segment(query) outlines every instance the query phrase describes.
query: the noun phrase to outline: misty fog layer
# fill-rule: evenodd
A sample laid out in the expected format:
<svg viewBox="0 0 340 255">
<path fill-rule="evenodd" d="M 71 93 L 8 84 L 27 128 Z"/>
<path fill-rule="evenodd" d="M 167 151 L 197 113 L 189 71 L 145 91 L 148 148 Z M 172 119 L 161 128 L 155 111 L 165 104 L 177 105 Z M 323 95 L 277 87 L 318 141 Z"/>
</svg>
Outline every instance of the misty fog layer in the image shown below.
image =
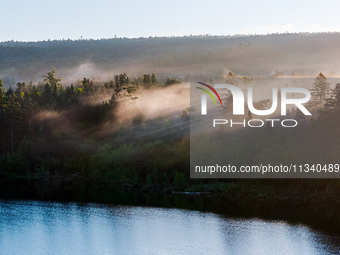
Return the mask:
<svg viewBox="0 0 340 255">
<path fill-rule="evenodd" d="M 283 34 L 240 36 L 207 36 L 133 39 L 121 38 L 96 40 L 25 42 L 0 42 L 0 74 L 5 80 L 7 84 L 14 85 L 16 81 L 36 81 L 53 66 L 57 69 L 64 80 L 65 85 L 86 74 L 87 77 L 108 80 L 116 73 L 126 72 L 133 76 L 138 76 L 145 73 L 156 72 L 159 77 L 179 77 L 188 81 L 191 76 L 219 77 L 231 71 L 237 75 L 262 76 L 270 77 L 277 68 L 287 76 L 293 73 L 298 77 L 313 77 L 321 71 L 329 78 L 339 76 L 338 66 L 340 33 L 300 33 L 298 34 Z"/>
</svg>

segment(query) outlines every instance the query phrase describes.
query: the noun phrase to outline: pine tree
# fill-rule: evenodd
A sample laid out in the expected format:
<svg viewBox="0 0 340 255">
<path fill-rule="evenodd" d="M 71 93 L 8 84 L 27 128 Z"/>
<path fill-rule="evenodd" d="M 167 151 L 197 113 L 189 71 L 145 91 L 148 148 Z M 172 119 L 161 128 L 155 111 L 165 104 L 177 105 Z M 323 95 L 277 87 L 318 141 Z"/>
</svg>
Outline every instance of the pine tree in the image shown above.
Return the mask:
<svg viewBox="0 0 340 255">
<path fill-rule="evenodd" d="M 6 90 L 4 86 L 3 80 L 1 77 L 0 82 L 0 125 L 3 125 L 3 120 L 5 112 L 6 106 L 5 98 L 6 92 Z"/>
<path fill-rule="evenodd" d="M 151 78 L 149 74 L 144 74 L 143 79 L 143 85 L 147 87 L 150 87 L 151 83 Z"/>
<path fill-rule="evenodd" d="M 83 78 L 82 82 L 82 86 L 85 93 L 88 94 L 89 94 L 94 92 L 93 81 L 90 81 L 90 79 L 86 79 L 86 78 L 87 77 Z"/>
<path fill-rule="evenodd" d="M 315 80 L 313 84 L 313 88 L 311 89 L 311 93 L 312 97 L 311 101 L 310 101 L 312 105 L 316 105 L 320 104 L 325 103 L 330 93 L 330 83 L 327 82 L 327 80 L 326 76 L 321 73 L 315 78 Z"/>
<path fill-rule="evenodd" d="M 126 73 L 123 73 L 119 75 L 119 80 L 120 86 L 128 86 L 130 83 L 129 79 Z"/>
<path fill-rule="evenodd" d="M 115 96 L 118 97 L 120 92 L 121 92 L 122 88 L 122 86 L 120 82 L 119 76 L 117 75 L 115 75 L 114 80 L 115 78 L 114 86 L 113 88 L 115 92 Z"/>
<path fill-rule="evenodd" d="M 25 82 L 18 82 L 16 86 L 17 86 L 17 87 L 16 91 L 17 95 L 21 93 L 22 92 L 26 92 L 27 90 L 26 91 L 26 86 Z"/>
<path fill-rule="evenodd" d="M 130 97 L 131 95 L 131 94 L 136 92 L 136 88 L 132 86 L 129 86 L 127 89 L 127 91 L 129 95 Z"/>
<path fill-rule="evenodd" d="M 60 77 L 55 77 L 55 70 L 53 67 L 49 73 L 48 71 L 48 74 L 42 77 L 45 77 L 44 82 L 47 82 L 51 87 L 52 85 L 52 89 L 55 86 L 59 87 L 61 85 L 60 82 L 63 79 Z"/>
<path fill-rule="evenodd" d="M 151 78 L 151 84 L 155 86 L 158 85 L 158 81 L 155 73 L 152 73 Z"/>
<path fill-rule="evenodd" d="M 3 80 L 1 77 L 0 82 L 0 105 L 3 101 L 6 93 L 6 90 L 4 86 Z"/>
<path fill-rule="evenodd" d="M 324 110 L 331 112 L 339 112 L 340 110 L 340 83 L 337 83 L 334 89 L 332 90 L 331 91 L 330 96 L 326 101 L 325 105 L 324 106 Z"/>
<path fill-rule="evenodd" d="M 10 87 L 6 93 L 5 95 L 8 96 L 14 93 L 13 89 Z"/>
</svg>

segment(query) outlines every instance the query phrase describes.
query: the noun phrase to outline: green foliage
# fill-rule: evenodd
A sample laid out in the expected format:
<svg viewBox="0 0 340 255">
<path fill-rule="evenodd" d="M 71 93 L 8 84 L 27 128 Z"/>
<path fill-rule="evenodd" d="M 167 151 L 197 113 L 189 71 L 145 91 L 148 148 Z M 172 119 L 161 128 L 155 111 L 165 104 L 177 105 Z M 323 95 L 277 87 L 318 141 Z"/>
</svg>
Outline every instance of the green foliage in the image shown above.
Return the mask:
<svg viewBox="0 0 340 255">
<path fill-rule="evenodd" d="M 152 73 L 151 78 L 151 84 L 155 86 L 159 85 L 158 84 L 158 81 L 155 73 Z"/>
<path fill-rule="evenodd" d="M 329 95 L 331 89 L 330 88 L 330 83 L 327 82 L 327 80 L 326 76 L 321 73 L 315 78 L 311 91 L 312 99 L 311 98 L 310 104 L 314 105 L 326 103 L 326 99 Z"/>
<path fill-rule="evenodd" d="M 180 118 L 184 121 L 189 121 L 191 116 L 192 117 L 193 117 L 196 110 L 195 107 L 187 107 L 180 116 Z"/>
<path fill-rule="evenodd" d="M 136 92 L 136 88 L 132 86 L 129 86 L 127 89 L 128 94 L 131 95 L 131 94 Z"/>
<path fill-rule="evenodd" d="M 60 77 L 55 77 L 55 70 L 53 67 L 49 73 L 48 71 L 48 74 L 44 76 L 44 82 L 48 83 L 52 88 L 59 87 L 61 85 L 60 82 L 63 79 Z"/>
<path fill-rule="evenodd" d="M 171 78 L 167 78 L 166 83 L 165 81 L 164 86 L 168 86 L 176 84 L 180 84 L 182 83 L 181 80 L 175 78 L 169 79 Z"/>
<path fill-rule="evenodd" d="M 134 96 L 140 86 L 155 87 L 159 84 L 154 73 L 131 79 L 124 73 L 117 75 L 109 82 L 101 83 L 85 78 L 77 82 L 77 86 L 64 87 L 61 83 L 61 78 L 56 78 L 54 69 L 45 76 L 44 83 L 34 84 L 17 83 L 16 91 L 10 90 L 6 91 L 2 80 L 0 80 L 0 151 L 1 177 L 5 179 L 32 178 L 80 181 L 85 180 L 119 187 L 124 189 L 133 187 L 142 190 L 194 190 L 218 192 L 235 192 L 236 184 L 224 184 L 214 181 L 201 182 L 189 179 L 189 156 L 188 123 L 182 123 L 189 121 L 195 112 L 194 108 L 187 107 L 179 118 L 173 119 L 160 118 L 151 120 L 141 114 L 137 106 L 138 97 Z M 192 143 L 198 148 L 202 148 L 202 154 L 194 155 L 202 159 L 206 158 L 203 152 L 208 150 L 217 157 L 223 154 L 231 165 L 255 165 L 265 162 L 278 165 L 285 163 L 311 162 L 316 159 L 320 162 L 336 162 L 340 148 L 340 83 L 333 90 L 324 94 L 324 103 L 318 118 L 307 121 L 297 110 L 296 115 L 299 123 L 306 122 L 293 130 L 273 129 L 269 127 L 262 127 L 256 132 L 249 130 L 237 132 L 223 140 L 215 142 L 204 132 Z M 316 194 L 334 197 L 339 189 L 339 184 L 309 181 L 306 185 Z M 252 82 L 249 77 L 238 77 L 231 72 L 227 78 L 234 82 Z M 266 109 L 270 104 L 270 100 L 263 100 L 253 104 L 256 109 Z M 165 85 L 178 84 L 178 79 L 168 79 Z M 326 82 L 320 73 L 321 82 Z M 291 187 L 292 182 L 287 182 L 287 186 Z M 252 118 L 252 114 L 248 114 L 248 119 Z M 212 157 L 212 163 L 217 159 Z"/>
<path fill-rule="evenodd" d="M 2 101 L 5 96 L 6 92 L 6 88 L 4 86 L 3 80 L 1 77 L 0 82 L 0 103 L 2 103 Z"/>
<path fill-rule="evenodd" d="M 158 80 L 155 73 L 150 74 L 152 75 L 148 74 L 144 74 L 142 78 L 142 83 L 143 87 L 148 89 L 153 88 L 158 86 Z"/>
</svg>

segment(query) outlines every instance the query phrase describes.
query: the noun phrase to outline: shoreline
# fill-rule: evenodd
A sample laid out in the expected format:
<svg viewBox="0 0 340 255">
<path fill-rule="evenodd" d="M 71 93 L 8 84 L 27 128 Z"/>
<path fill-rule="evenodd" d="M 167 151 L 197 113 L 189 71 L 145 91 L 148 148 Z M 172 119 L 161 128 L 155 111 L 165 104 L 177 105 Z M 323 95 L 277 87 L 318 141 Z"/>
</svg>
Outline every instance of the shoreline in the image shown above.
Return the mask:
<svg viewBox="0 0 340 255">
<path fill-rule="evenodd" d="M 259 191 L 251 193 L 244 192 L 241 185 L 232 192 L 187 192 L 175 191 L 173 192 L 141 191 L 141 189 L 133 189 L 127 190 L 117 186 L 100 185 L 91 183 L 84 183 L 73 185 L 62 184 L 51 186 L 41 186 L 34 182 L 26 183 L 26 187 L 22 182 L 18 187 L 12 186 L 11 190 L 9 186 L 4 186 L 2 181 L 0 192 L 0 199 L 8 200 L 31 200 L 85 203 L 100 203 L 116 205 L 143 206 L 169 208 L 174 208 L 214 213 L 228 216 L 229 217 L 252 218 L 260 218 L 265 220 L 284 221 L 293 224 L 304 224 L 313 228 L 328 232 L 337 233 L 340 231 L 340 200 L 327 198 L 317 200 L 307 196 L 291 196 L 280 194 L 283 196 L 267 196 Z"/>
</svg>

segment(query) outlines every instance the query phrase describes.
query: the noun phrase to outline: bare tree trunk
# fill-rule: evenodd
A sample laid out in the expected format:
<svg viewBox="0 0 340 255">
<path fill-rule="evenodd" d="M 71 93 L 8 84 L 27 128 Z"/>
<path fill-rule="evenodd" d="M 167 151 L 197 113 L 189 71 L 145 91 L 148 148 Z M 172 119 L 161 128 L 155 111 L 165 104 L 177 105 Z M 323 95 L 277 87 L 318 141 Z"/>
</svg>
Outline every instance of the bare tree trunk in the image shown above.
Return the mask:
<svg viewBox="0 0 340 255">
<path fill-rule="evenodd" d="M 13 123 L 11 123 L 11 144 L 12 154 L 14 152 L 13 141 Z"/>
</svg>

